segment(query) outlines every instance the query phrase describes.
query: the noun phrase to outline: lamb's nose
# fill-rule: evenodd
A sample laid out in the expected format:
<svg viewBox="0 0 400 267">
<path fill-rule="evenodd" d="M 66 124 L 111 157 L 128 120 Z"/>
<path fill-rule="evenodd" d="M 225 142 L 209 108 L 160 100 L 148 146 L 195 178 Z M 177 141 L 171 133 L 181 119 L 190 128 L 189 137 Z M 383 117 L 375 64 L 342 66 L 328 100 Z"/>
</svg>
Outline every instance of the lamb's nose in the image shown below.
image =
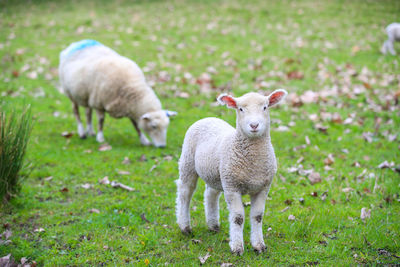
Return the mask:
<svg viewBox="0 0 400 267">
<path fill-rule="evenodd" d="M 255 130 L 255 128 L 256 130 L 259 125 L 259 123 L 250 123 L 251 128 Z"/>
</svg>

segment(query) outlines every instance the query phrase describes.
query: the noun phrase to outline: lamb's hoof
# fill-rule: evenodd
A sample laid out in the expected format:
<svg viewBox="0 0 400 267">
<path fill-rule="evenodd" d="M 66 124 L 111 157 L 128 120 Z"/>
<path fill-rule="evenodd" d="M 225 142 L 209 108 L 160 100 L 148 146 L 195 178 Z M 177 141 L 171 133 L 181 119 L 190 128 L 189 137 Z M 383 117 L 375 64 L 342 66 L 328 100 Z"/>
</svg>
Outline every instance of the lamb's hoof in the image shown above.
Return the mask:
<svg viewBox="0 0 400 267">
<path fill-rule="evenodd" d="M 191 235 L 192 233 L 192 229 L 188 226 L 187 226 L 183 229 L 181 229 L 181 232 L 185 235 Z"/>
<path fill-rule="evenodd" d="M 231 247 L 231 253 L 237 256 L 239 256 L 243 255 L 243 248 L 236 248 L 232 249 Z"/>
<path fill-rule="evenodd" d="M 220 226 L 219 225 L 216 225 L 209 227 L 209 229 L 211 232 L 218 233 L 220 230 Z"/>
<path fill-rule="evenodd" d="M 78 136 L 81 138 L 79 139 L 86 139 L 87 138 L 86 134 Z"/>
<path fill-rule="evenodd" d="M 265 245 L 263 244 L 257 246 L 253 246 L 254 251 L 258 254 L 261 254 L 267 251 L 267 249 Z"/>
</svg>

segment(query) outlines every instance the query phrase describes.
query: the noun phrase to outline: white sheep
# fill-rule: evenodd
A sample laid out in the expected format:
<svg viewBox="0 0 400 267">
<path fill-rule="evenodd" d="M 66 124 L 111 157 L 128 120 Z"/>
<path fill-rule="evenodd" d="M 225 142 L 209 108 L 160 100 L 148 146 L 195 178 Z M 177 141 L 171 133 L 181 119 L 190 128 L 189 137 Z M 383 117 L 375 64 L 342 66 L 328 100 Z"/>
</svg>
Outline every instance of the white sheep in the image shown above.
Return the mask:
<svg viewBox="0 0 400 267">
<path fill-rule="evenodd" d="M 389 51 L 392 55 L 396 55 L 396 53 L 394 49 L 394 42 L 396 41 L 400 41 L 400 23 L 391 23 L 386 27 L 386 31 L 388 36 L 388 40 L 385 41 L 381 49 L 381 51 L 384 55 L 385 54 Z"/>
<path fill-rule="evenodd" d="M 178 225 L 184 234 L 191 233 L 189 208 L 191 199 L 199 176 L 206 182 L 204 197 L 206 220 L 209 229 L 213 231 L 219 231 L 219 196 L 223 190 L 229 211 L 230 233 L 230 246 L 232 253 L 241 255 L 244 249 L 243 242 L 244 208 L 242 202 L 242 194 L 249 194 L 251 198 L 251 209 L 250 213 L 251 229 L 251 243 L 254 250 L 260 253 L 266 249 L 262 232 L 262 221 L 267 195 L 274 175 L 277 169 L 277 164 L 270 136 L 270 123 L 269 108 L 279 103 L 287 94 L 286 90 L 278 89 L 266 97 L 257 93 L 249 93 L 237 98 L 224 94 L 218 96 L 218 101 L 222 104 L 226 104 L 228 108 L 236 108 L 236 129 L 221 119 L 215 118 L 206 118 L 198 121 L 191 126 L 186 133 L 179 162 L 179 178 L 176 182 L 177 186 L 176 213 Z"/>
<path fill-rule="evenodd" d="M 121 56 L 111 49 L 94 40 L 83 40 L 72 44 L 60 53 L 59 75 L 61 86 L 66 94 L 73 103 L 73 109 L 78 125 L 78 133 L 81 138 L 86 138 L 87 135 L 95 135 L 92 124 L 92 109 L 96 110 L 99 124 L 96 138 L 98 142 L 104 142 L 103 127 L 105 112 L 116 118 L 126 117 L 130 119 L 139 135 L 141 143 L 146 146 L 151 144 L 141 130 L 147 133 L 156 147 L 164 147 L 166 143 L 167 128 L 169 124 L 169 117 L 176 115 L 176 112 L 162 110 L 160 101 L 146 81 L 143 73 L 136 63 L 125 57 Z M 87 130 L 85 131 L 79 115 L 79 106 L 86 107 Z"/>
</svg>

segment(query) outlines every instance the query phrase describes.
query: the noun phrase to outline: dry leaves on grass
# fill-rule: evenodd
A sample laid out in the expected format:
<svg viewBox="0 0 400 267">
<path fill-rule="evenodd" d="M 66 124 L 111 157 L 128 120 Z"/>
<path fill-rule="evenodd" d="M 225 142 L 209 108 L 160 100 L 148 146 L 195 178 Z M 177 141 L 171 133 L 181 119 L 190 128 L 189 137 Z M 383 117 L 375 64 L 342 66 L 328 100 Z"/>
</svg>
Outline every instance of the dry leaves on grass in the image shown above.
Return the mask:
<svg viewBox="0 0 400 267">
<path fill-rule="evenodd" d="M 132 174 L 128 171 L 120 170 L 119 169 L 118 174 L 123 175 L 128 175 Z"/>
<path fill-rule="evenodd" d="M 100 214 L 100 211 L 98 209 L 92 208 L 93 209 L 89 209 L 89 213 L 95 213 Z"/>
<path fill-rule="evenodd" d="M 72 137 L 74 133 L 72 132 L 65 131 L 61 133 L 62 136 L 66 138 L 67 138 L 67 139 Z"/>
<path fill-rule="evenodd" d="M 108 151 L 112 149 L 112 145 L 111 147 L 109 144 L 105 143 L 103 144 L 101 144 L 98 149 L 98 151 Z"/>
<path fill-rule="evenodd" d="M 131 160 L 127 157 L 124 157 L 124 161 L 123 159 L 122 164 L 127 165 L 131 164 Z"/>
<path fill-rule="evenodd" d="M 112 187 L 115 188 L 120 188 L 130 191 L 134 191 L 134 189 L 128 186 L 118 182 L 114 181 L 112 181 L 111 184 Z"/>
<path fill-rule="evenodd" d="M 364 207 L 361 209 L 361 213 L 360 218 L 364 221 L 369 218 L 371 217 L 371 209 L 368 209 Z"/>
<path fill-rule="evenodd" d="M 211 255 L 207 252 L 208 253 L 204 256 L 199 256 L 198 258 L 200 261 L 200 263 L 202 266 Z"/>
<path fill-rule="evenodd" d="M 308 177 L 309 180 L 312 185 L 317 184 L 315 183 L 320 183 L 322 181 L 321 178 L 320 174 L 317 172 L 312 172 Z"/>
<path fill-rule="evenodd" d="M 109 185 L 114 188 L 121 188 L 130 191 L 134 191 L 134 188 L 128 186 L 123 184 L 116 181 L 110 181 L 108 177 L 109 176 L 106 176 L 100 180 L 99 181 L 100 184 Z"/>
<path fill-rule="evenodd" d="M 12 243 L 12 241 L 8 239 L 12 236 L 12 231 L 7 229 L 7 230 L 4 231 L 0 236 L 0 245 L 7 245 L 11 243 Z"/>
</svg>

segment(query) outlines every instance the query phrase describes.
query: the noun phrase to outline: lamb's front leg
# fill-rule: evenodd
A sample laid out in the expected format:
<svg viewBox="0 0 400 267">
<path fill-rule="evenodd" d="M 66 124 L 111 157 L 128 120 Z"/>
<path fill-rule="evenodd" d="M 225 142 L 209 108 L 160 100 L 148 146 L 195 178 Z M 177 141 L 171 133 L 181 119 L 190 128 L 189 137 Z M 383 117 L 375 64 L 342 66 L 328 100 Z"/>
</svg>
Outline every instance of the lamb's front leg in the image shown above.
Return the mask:
<svg viewBox="0 0 400 267">
<path fill-rule="evenodd" d="M 251 227 L 251 242 L 252 246 L 256 252 L 260 253 L 266 250 L 266 247 L 263 238 L 262 225 L 262 221 L 265 208 L 265 203 L 267 196 L 268 191 L 264 190 L 256 194 L 251 195 L 251 209 L 250 213 Z"/>
<path fill-rule="evenodd" d="M 238 192 L 224 192 L 225 197 L 229 211 L 230 233 L 230 240 L 229 244 L 231 249 L 231 252 L 238 255 L 242 255 L 244 250 L 243 239 L 244 213 L 244 207 L 242 201 L 242 195 Z"/>
</svg>

